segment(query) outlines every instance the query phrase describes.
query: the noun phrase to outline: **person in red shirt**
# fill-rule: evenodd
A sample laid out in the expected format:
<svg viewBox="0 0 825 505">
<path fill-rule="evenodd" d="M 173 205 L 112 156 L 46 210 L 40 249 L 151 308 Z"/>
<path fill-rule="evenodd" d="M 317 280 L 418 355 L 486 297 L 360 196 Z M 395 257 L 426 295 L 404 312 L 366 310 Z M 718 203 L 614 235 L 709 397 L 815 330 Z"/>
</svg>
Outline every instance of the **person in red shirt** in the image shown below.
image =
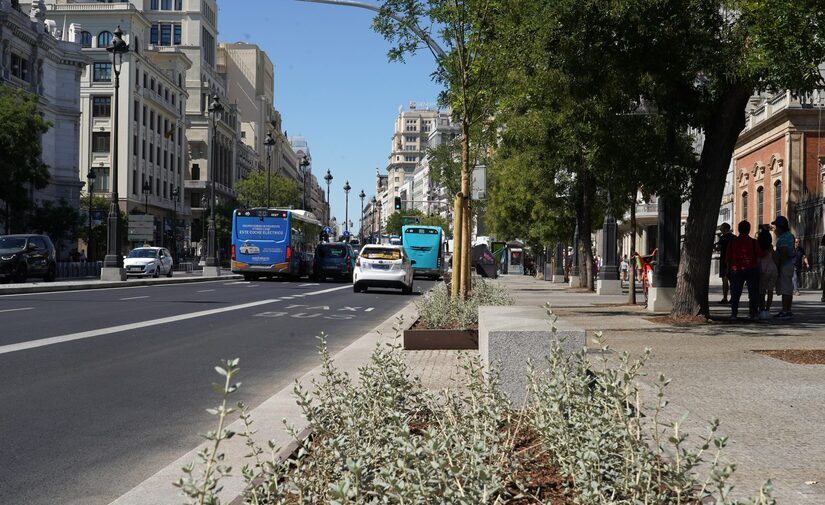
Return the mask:
<svg viewBox="0 0 825 505">
<path fill-rule="evenodd" d="M 738 236 L 729 243 L 726 256 L 727 267 L 730 278 L 731 298 L 731 319 L 736 319 L 738 315 L 738 306 L 745 283 L 747 282 L 749 303 L 749 314 L 751 319 L 756 319 L 759 305 L 759 292 L 758 287 L 759 279 L 758 244 L 756 240 L 749 236 L 751 225 L 746 219 L 738 224 Z"/>
</svg>

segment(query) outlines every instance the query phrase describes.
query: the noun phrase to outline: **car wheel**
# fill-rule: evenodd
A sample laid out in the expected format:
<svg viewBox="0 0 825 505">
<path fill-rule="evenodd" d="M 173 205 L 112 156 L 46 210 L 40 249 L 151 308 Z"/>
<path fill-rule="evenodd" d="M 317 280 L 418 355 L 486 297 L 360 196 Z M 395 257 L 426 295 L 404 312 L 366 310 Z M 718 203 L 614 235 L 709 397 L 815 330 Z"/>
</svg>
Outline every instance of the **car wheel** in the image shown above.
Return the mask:
<svg viewBox="0 0 825 505">
<path fill-rule="evenodd" d="M 52 264 L 50 264 L 48 268 L 47 272 L 43 279 L 46 282 L 54 282 L 56 278 L 56 265 Z"/>
<path fill-rule="evenodd" d="M 14 274 L 13 278 L 15 283 L 22 283 L 26 281 L 27 275 L 27 267 L 24 263 L 20 263 L 17 267 Z"/>
<path fill-rule="evenodd" d="M 166 276 L 169 278 L 173 277 L 173 267 L 174 266 L 170 265 L 169 270 Z"/>
<path fill-rule="evenodd" d="M 156 266 L 153 273 L 153 278 L 159 278 L 160 272 L 160 267 L 156 265 Z"/>
<path fill-rule="evenodd" d="M 407 294 L 412 294 L 413 290 L 413 283 L 411 282 L 409 286 L 406 286 L 402 288 L 402 293 Z"/>
</svg>

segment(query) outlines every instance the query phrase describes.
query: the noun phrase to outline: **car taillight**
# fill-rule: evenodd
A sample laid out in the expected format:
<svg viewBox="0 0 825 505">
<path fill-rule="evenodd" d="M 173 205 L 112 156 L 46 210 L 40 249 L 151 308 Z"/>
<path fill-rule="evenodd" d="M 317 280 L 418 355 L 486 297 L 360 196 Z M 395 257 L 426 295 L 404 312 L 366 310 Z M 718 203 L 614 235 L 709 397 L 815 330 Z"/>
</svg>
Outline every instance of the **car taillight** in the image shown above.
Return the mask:
<svg viewBox="0 0 825 505">
<path fill-rule="evenodd" d="M 287 246 L 286 249 L 286 261 L 290 261 L 292 256 L 292 250 L 291 246 Z"/>
<path fill-rule="evenodd" d="M 231 247 L 231 259 L 234 260 L 236 259 L 236 248 L 235 244 L 232 244 Z"/>
<path fill-rule="evenodd" d="M 361 266 L 361 259 L 359 256 L 356 260 L 356 266 L 359 267 Z"/>
</svg>

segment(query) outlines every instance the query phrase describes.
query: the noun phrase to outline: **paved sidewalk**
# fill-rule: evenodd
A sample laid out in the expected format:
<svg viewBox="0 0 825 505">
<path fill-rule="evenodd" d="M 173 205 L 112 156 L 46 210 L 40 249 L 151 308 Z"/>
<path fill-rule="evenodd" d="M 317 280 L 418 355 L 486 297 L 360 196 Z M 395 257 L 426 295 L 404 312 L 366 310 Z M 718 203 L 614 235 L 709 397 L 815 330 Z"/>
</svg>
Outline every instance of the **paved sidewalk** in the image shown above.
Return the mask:
<svg viewBox="0 0 825 505">
<path fill-rule="evenodd" d="M 717 416 L 721 421 L 721 432 L 731 438 L 725 456 L 738 465 L 732 481 L 735 486 L 734 495 L 742 498 L 756 494 L 761 484 L 771 478 L 775 497 L 780 505 L 824 505 L 825 498 L 825 365 L 797 365 L 750 352 L 769 349 L 825 349 L 825 311 L 820 300 L 821 292 L 809 291 L 794 299 L 795 318 L 791 321 L 721 322 L 729 313 L 729 306 L 713 304 L 712 316 L 720 320 L 709 324 L 684 326 L 669 325 L 660 314 L 651 314 L 642 307 L 627 305 L 627 295 L 602 296 L 524 276 L 501 276 L 500 281 L 510 289 L 517 305 L 541 306 L 550 301 L 557 316 L 588 330 L 588 343 L 593 331 L 603 331 L 608 345 L 617 353 L 624 351 L 639 356 L 647 346 L 653 349 L 653 357 L 646 367 L 648 377 L 655 378 L 660 373 L 673 379 L 667 393 L 673 418 L 689 413 L 685 427 L 694 441 L 705 432 L 706 423 Z M 455 351 L 407 351 L 407 361 L 430 389 L 453 387 L 457 355 Z M 711 285 L 711 301 L 721 299 L 721 287 Z M 778 311 L 777 301 L 772 312 Z"/>
</svg>

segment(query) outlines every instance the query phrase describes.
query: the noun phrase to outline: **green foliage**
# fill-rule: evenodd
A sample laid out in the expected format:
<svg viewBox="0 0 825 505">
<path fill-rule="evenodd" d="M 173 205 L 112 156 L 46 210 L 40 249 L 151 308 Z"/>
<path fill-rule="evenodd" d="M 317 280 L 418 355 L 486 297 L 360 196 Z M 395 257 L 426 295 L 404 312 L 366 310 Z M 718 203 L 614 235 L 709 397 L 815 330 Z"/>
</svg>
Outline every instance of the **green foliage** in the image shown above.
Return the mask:
<svg viewBox="0 0 825 505">
<path fill-rule="evenodd" d="M 267 207 L 267 173 L 263 170 L 250 172 L 246 178 L 236 183 L 237 200 L 246 207 Z M 296 208 L 300 207 L 302 198 L 301 189 L 295 181 L 280 175 L 272 174 L 270 178 L 270 207 L 291 207 Z"/>
<path fill-rule="evenodd" d="M 51 201 L 46 201 L 41 205 L 34 208 L 30 222 L 30 228 L 34 231 L 48 235 L 57 249 L 59 256 L 63 241 L 76 238 L 81 227 L 83 226 L 84 220 L 77 209 L 71 206 L 63 198 L 56 204 Z"/>
<path fill-rule="evenodd" d="M 43 189 L 49 182 L 49 169 L 41 160 L 41 137 L 52 125 L 37 112 L 37 97 L 21 90 L 0 85 L 0 178 L 3 182 L 0 186 L 0 199 L 6 202 L 12 209 L 21 210 L 29 208 L 31 204 L 29 187 Z"/>
<path fill-rule="evenodd" d="M 445 142 L 427 150 L 427 156 L 429 156 L 430 176 L 434 185 L 443 188 L 448 201 L 452 201 L 460 190 L 461 186 L 461 179 L 460 146 L 458 142 L 453 141 L 451 142 Z"/>
<path fill-rule="evenodd" d="M 441 329 L 467 329 L 478 324 L 478 307 L 483 306 L 505 306 L 512 305 L 513 301 L 505 287 L 498 283 L 481 280 L 475 280 L 473 284 L 473 289 L 468 298 L 464 299 L 450 297 L 447 287 L 445 283 L 439 283 L 416 302 L 420 320 L 424 328 Z"/>
<path fill-rule="evenodd" d="M 445 237 L 452 237 L 452 230 L 447 220 L 440 215 L 436 214 L 431 215 L 422 217 L 419 224 L 427 226 L 437 226 L 442 228 Z"/>
<path fill-rule="evenodd" d="M 404 217 L 418 217 L 420 218 L 424 216 L 422 212 L 416 209 L 409 209 L 405 210 L 393 212 L 388 218 L 385 229 L 385 233 L 393 235 L 400 235 L 404 221 L 403 222 Z"/>
</svg>

